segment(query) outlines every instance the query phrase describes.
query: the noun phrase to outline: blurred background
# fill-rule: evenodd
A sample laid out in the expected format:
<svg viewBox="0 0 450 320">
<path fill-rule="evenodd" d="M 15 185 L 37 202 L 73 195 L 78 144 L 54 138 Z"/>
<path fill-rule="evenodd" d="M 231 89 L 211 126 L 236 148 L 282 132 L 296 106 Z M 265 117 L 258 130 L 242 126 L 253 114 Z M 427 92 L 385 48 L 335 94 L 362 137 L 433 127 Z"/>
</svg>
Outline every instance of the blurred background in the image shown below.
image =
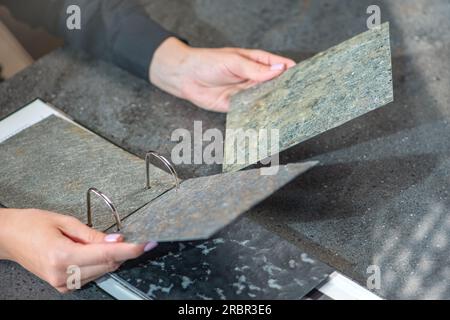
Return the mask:
<svg viewBox="0 0 450 320">
<path fill-rule="evenodd" d="M 9 78 L 29 65 L 35 60 L 55 49 L 63 44 L 62 40 L 52 36 L 41 29 L 36 30 L 29 27 L 25 24 L 16 20 L 5 7 L 0 6 L 0 76 L 1 80 Z"/>
</svg>

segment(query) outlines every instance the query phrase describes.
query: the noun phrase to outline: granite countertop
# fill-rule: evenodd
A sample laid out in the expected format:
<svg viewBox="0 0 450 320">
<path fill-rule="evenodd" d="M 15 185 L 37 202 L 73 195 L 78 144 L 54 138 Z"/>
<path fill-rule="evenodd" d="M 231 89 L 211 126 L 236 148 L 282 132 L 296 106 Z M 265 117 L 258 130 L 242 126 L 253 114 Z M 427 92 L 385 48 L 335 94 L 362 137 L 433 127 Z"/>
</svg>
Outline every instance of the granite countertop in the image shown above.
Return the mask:
<svg viewBox="0 0 450 320">
<path fill-rule="evenodd" d="M 383 21 L 390 21 L 393 61 L 395 102 L 321 135 L 281 154 L 282 163 L 316 159 L 322 164 L 303 175 L 250 211 L 245 218 L 261 224 L 271 231 L 365 285 L 369 265 L 379 265 L 381 272 L 381 288 L 374 292 L 386 298 L 450 298 L 449 239 L 450 220 L 448 213 L 450 202 L 449 188 L 450 154 L 450 71 L 447 66 L 450 53 L 450 4 L 444 0 L 431 1 L 379 1 Z M 142 157 L 147 149 L 157 149 L 167 156 L 175 143 L 169 142 L 171 132 L 177 128 L 193 129 L 193 119 L 203 121 L 203 128 L 224 128 L 225 116 L 200 110 L 185 102 L 165 94 L 115 67 L 66 50 L 58 50 L 45 57 L 18 75 L 0 85 L 0 118 L 37 97 L 53 103 L 85 126 Z M 201 0 L 187 2 L 152 0 L 146 2 L 149 13 L 166 27 L 186 38 L 194 45 L 209 46 L 237 46 L 256 47 L 280 52 L 298 60 L 312 55 L 365 30 L 366 9 L 371 1 L 318 1 L 310 2 L 281 0 L 212 2 Z M 51 294 L 46 286 L 14 264 L 1 262 L 0 281 L 7 284 L 1 296 L 16 297 L 22 293 L 22 297 L 59 297 Z M 184 165 L 179 170 L 183 178 L 206 175 L 221 172 L 218 166 Z M 94 287 L 76 294 L 85 297 L 108 298 Z"/>
</svg>

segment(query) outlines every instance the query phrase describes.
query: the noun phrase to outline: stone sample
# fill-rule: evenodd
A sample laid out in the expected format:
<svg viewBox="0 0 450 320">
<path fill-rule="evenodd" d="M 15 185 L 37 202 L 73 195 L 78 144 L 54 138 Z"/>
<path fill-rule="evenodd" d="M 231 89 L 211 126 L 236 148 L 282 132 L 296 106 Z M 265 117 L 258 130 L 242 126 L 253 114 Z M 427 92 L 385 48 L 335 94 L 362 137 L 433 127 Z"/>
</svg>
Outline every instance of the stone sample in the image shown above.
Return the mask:
<svg viewBox="0 0 450 320">
<path fill-rule="evenodd" d="M 277 175 L 261 175 L 260 169 L 255 169 L 196 178 L 183 181 L 178 190 L 173 189 L 153 201 L 124 220 L 124 227 L 122 231 L 126 240 L 131 242 L 144 243 L 152 240 L 160 242 L 205 239 L 210 237 L 217 231 L 229 224 L 239 216 L 299 175 L 314 166 L 318 162 L 305 162 L 280 166 Z"/>
<path fill-rule="evenodd" d="M 145 161 L 131 154 L 100 137 L 76 125 L 55 116 L 51 116 L 22 131 L 0 144 L 0 202 L 7 207 L 20 208 L 37 208 L 74 216 L 84 222 L 86 221 L 86 192 L 91 187 L 95 187 L 105 194 L 114 202 L 120 215 L 124 218 L 173 186 L 172 176 L 154 166 L 150 166 L 151 186 L 149 190 L 145 190 Z M 115 222 L 111 213 L 101 198 L 92 197 L 93 226 L 97 229 L 104 230 L 112 226 Z"/>
<path fill-rule="evenodd" d="M 391 58 L 389 34 L 389 23 L 384 23 L 380 27 L 372 29 L 299 63 L 275 79 L 237 94 L 232 98 L 231 109 L 227 116 L 227 129 L 260 130 L 278 129 L 280 138 L 279 145 L 280 152 L 386 104 L 393 101 Z M 226 137 L 223 168 L 225 172 L 238 170 L 253 163 L 248 159 L 249 154 L 257 154 L 257 144 L 246 146 L 246 140 L 235 141 L 228 133 Z M 247 163 L 236 163 L 235 153 L 243 153 Z M 258 156 L 258 161 L 265 157 Z"/>
</svg>

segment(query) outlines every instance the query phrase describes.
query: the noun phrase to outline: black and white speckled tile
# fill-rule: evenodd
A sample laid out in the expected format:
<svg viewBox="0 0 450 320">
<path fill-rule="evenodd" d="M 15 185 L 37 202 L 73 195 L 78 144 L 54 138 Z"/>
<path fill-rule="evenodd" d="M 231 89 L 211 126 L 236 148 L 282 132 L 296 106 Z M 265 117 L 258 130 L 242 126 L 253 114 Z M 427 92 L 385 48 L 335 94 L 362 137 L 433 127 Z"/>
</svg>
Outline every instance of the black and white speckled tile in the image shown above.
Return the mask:
<svg viewBox="0 0 450 320">
<path fill-rule="evenodd" d="M 291 244 L 244 217 L 220 232 L 210 240 L 191 242 L 163 243 L 140 259 L 126 264 L 116 273 L 121 277 L 153 299 L 300 299 L 327 278 L 333 269 Z"/>
</svg>

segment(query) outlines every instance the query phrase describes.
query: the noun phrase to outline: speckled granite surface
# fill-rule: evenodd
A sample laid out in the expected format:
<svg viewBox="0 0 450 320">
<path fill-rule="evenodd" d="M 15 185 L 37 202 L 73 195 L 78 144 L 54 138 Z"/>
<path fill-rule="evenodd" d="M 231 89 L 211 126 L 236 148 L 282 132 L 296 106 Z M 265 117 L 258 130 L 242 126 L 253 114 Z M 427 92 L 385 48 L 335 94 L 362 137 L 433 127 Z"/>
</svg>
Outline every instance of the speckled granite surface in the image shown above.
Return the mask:
<svg viewBox="0 0 450 320">
<path fill-rule="evenodd" d="M 123 221 L 124 226 L 122 232 L 127 241 L 139 243 L 145 243 L 151 240 L 160 242 L 207 239 L 216 232 L 229 224 L 252 207 L 316 164 L 315 162 L 281 165 L 275 175 L 262 175 L 260 169 L 256 169 L 189 179 L 181 182 L 179 189 L 173 189 L 167 192 L 134 213 Z"/>
<path fill-rule="evenodd" d="M 379 27 L 365 32 L 297 64 L 275 79 L 237 94 L 232 98 L 231 109 L 226 118 L 226 131 L 239 129 L 259 131 L 275 129 L 279 130 L 279 151 L 284 150 L 393 101 L 392 74 L 389 34 L 389 23 L 384 23 Z M 226 134 L 223 170 L 227 172 L 237 170 L 252 164 L 248 154 L 257 154 L 260 161 L 268 156 L 258 155 L 258 143 L 250 144 L 247 148 L 245 139 L 236 139 L 235 135 Z M 235 159 L 246 159 L 245 163 L 239 163 Z"/>
<path fill-rule="evenodd" d="M 317 158 L 321 163 L 249 211 L 247 229 L 259 223 L 307 252 L 366 285 L 368 265 L 379 264 L 381 271 L 381 288 L 374 292 L 388 298 L 450 298 L 448 215 L 450 207 L 450 161 L 450 70 L 447 65 L 450 54 L 450 3 L 446 0 L 379 0 L 383 21 L 390 21 L 395 101 L 388 107 L 376 110 L 283 152 L 281 160 L 285 164 Z M 142 157 L 148 148 L 160 150 L 168 157 L 174 144 L 169 138 L 174 128 L 187 128 L 192 132 L 193 120 L 202 120 L 204 129 L 217 127 L 223 131 L 225 116 L 202 111 L 187 103 L 172 97 L 114 67 L 67 51 L 56 51 L 12 79 L 0 84 L 0 117 L 5 116 L 36 97 L 52 102 L 85 126 Z M 278 52 L 300 61 L 366 30 L 366 8 L 374 2 L 369 0 L 348 1 L 336 0 L 297 1 L 287 0 L 247 0 L 211 1 L 145 0 L 148 11 L 156 20 L 198 46 L 240 46 L 260 48 Z M 12 264 L 0 262 L 0 296 L 31 298 L 40 297 L 61 297 L 20 268 L 11 268 Z M 184 178 L 219 173 L 220 167 L 203 165 L 184 165 L 178 171 Z"/>
<path fill-rule="evenodd" d="M 264 228 L 255 225 L 246 218 L 242 218 L 234 224 L 221 231 L 210 240 L 191 242 L 167 243 L 160 244 L 156 249 L 138 261 L 132 261 L 125 265 L 117 274 L 153 299 L 300 299 L 326 279 L 333 269 L 329 267 L 269 232 Z"/>
</svg>

